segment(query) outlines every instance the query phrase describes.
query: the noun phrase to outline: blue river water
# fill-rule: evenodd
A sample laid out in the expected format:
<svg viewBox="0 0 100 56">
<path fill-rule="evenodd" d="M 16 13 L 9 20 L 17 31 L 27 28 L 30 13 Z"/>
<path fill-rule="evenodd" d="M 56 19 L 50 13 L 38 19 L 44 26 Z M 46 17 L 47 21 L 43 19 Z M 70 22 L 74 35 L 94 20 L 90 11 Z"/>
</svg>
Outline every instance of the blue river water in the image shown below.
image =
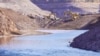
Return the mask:
<svg viewBox="0 0 100 56">
<path fill-rule="evenodd" d="M 70 42 L 72 42 L 74 38 L 80 35 L 81 34 L 85 33 L 87 30 L 38 30 L 44 32 L 49 32 L 53 34 L 43 35 L 38 35 L 22 36 L 10 38 L 4 38 L 2 39 L 1 37 L 0 42 L 0 56 L 99 56 L 100 54 L 100 53 L 98 53 L 90 51 L 83 50 L 75 48 L 73 48 L 69 46 Z"/>
</svg>

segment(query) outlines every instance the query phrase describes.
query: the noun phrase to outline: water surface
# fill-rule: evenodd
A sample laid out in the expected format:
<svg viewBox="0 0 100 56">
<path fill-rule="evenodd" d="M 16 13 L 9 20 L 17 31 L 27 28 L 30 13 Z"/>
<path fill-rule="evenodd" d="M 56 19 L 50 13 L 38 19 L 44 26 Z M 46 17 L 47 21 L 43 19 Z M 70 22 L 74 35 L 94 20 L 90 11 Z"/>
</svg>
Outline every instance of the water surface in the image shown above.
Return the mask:
<svg viewBox="0 0 100 56">
<path fill-rule="evenodd" d="M 82 50 L 70 47 L 69 45 L 70 43 L 73 39 L 74 38 L 83 33 L 87 31 L 84 30 L 38 30 L 41 31 L 46 32 L 50 32 L 54 34 L 42 35 L 36 35 L 38 36 L 34 35 L 28 36 L 24 36 L 9 38 L 1 38 L 0 41 L 0 56 L 96 56 L 100 55 L 100 53 L 97 53 L 95 52 Z"/>
</svg>

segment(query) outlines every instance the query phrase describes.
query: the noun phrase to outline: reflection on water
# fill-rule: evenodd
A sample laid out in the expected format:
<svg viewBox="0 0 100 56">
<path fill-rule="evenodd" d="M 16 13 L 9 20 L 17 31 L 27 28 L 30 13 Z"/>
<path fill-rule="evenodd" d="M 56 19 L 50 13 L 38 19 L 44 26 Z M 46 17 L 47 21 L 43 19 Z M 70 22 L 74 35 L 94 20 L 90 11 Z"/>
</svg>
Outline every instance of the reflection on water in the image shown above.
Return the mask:
<svg viewBox="0 0 100 56">
<path fill-rule="evenodd" d="M 57 30 L 53 31 L 55 30 L 50 31 L 46 30 L 45 32 L 52 32 L 53 34 L 46 35 L 34 36 L 30 35 L 32 36 L 27 36 L 15 37 L 11 38 L 13 37 L 4 37 L 0 38 L 0 56 L 68 56 L 66 55 L 71 56 L 76 56 L 74 55 L 79 56 L 90 56 L 88 55 L 92 56 L 96 56 L 100 55 L 99 53 L 95 53 L 90 51 L 81 50 L 69 47 L 69 43 L 70 45 L 69 41 L 72 41 L 72 39 L 81 34 L 87 31 L 81 30 L 82 31 L 71 30 L 67 31 L 63 30 Z"/>
<path fill-rule="evenodd" d="M 9 43 L 11 41 L 12 37 L 3 36 L 1 37 L 0 38 L 0 45 L 5 45 Z"/>
</svg>

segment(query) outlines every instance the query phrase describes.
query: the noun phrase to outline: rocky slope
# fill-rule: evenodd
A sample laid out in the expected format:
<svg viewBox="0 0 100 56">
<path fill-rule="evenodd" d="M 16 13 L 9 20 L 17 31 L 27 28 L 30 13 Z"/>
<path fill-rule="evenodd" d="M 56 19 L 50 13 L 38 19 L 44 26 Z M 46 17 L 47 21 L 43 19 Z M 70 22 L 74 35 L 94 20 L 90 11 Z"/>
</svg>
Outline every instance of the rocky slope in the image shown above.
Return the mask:
<svg viewBox="0 0 100 56">
<path fill-rule="evenodd" d="M 0 35 L 4 35 L 15 34 L 20 34 L 20 32 L 16 26 L 16 25 L 13 21 L 9 16 L 5 15 L 5 12 L 1 10 L 1 7 L 0 9 Z"/>
<path fill-rule="evenodd" d="M 82 16 L 78 19 L 73 21 L 74 20 L 67 20 L 67 21 L 63 19 L 61 20 L 53 21 L 53 23 L 49 24 L 48 24 L 47 28 L 54 29 L 65 29 L 69 30 L 78 29 L 90 29 L 85 26 L 87 26 L 98 21 L 98 19 L 97 19 L 100 15 L 98 14 L 94 14 L 96 15 L 88 15 Z"/>
<path fill-rule="evenodd" d="M 87 26 L 86 25 L 86 30 L 87 28 L 90 29 L 89 31 L 75 38 L 71 44 L 69 45 L 76 48 L 78 48 L 88 50 L 96 51 L 100 51 L 100 17 L 98 17 L 98 21 Z"/>
<path fill-rule="evenodd" d="M 16 23 L 17 27 L 21 30 L 38 29 L 39 28 L 54 29 L 69 29 L 67 30 L 74 29 L 81 29 L 81 28 L 85 29 L 84 27 L 94 22 L 97 22 L 97 19 L 95 19 L 99 16 L 100 16 L 100 15 L 92 15 L 81 16 L 81 18 L 74 21 L 69 21 L 65 22 L 65 19 L 54 20 L 54 21 L 49 18 L 46 18 L 45 16 L 45 18 L 40 15 L 44 15 L 46 16 L 50 13 L 47 11 L 45 11 L 41 9 L 33 3 L 32 4 L 32 0 L 0 0 L 0 7 L 6 8 L 10 8 L 6 10 L 4 9 L 3 9 L 7 16 L 11 17 L 14 22 Z M 52 5 L 54 5 L 54 7 L 57 6 L 62 9 L 60 10 L 63 10 L 63 8 L 61 8 L 64 7 L 66 7 L 66 5 L 62 3 L 58 4 L 61 5 L 63 6 L 61 7 L 61 6 L 59 7 L 57 4 L 53 3 Z M 28 17 L 24 15 L 28 15 L 30 17 Z M 52 3 L 49 4 L 49 7 L 50 9 L 50 5 L 52 7 L 50 4 Z M 43 6 L 45 7 L 46 6 L 47 8 L 47 5 Z M 36 17 L 34 16 L 39 15 Z M 14 12 L 15 10 L 17 12 Z M 22 13 L 23 15 L 23 16 L 21 15 Z M 18 12 L 20 13 L 15 13 Z M 57 7 L 56 9 L 58 9 Z M 12 10 L 10 10 L 11 8 Z M 14 11 L 12 11 L 13 9 Z M 59 9 L 58 11 L 60 11 Z"/>
<path fill-rule="evenodd" d="M 19 31 L 23 32 L 21 33 L 25 32 L 29 33 L 28 30 L 35 32 L 32 30 L 40 28 L 39 27 L 37 22 L 36 24 L 36 20 L 32 19 L 31 19 L 28 17 L 20 14 L 12 10 L 3 8 L 0 8 L 0 25 L 1 25 L 0 29 L 0 33 L 1 35 L 4 34 L 9 33 L 7 32 L 12 33 L 17 33 Z"/>
<path fill-rule="evenodd" d="M 0 7 L 7 8 L 11 9 L 20 13 L 24 15 L 30 15 L 30 14 L 34 16 L 35 15 L 40 15 L 38 16 L 47 15 L 51 12 L 45 11 L 41 9 L 29 0 L 0 0 Z"/>
<path fill-rule="evenodd" d="M 69 9 L 72 11 L 77 12 L 82 14 L 93 13 L 99 13 L 100 11 L 100 3 L 98 2 L 87 2 L 89 1 L 85 2 L 84 2 L 80 0 L 42 0 L 44 1 L 36 0 L 32 0 L 33 2 L 34 3 L 41 8 L 45 10 L 47 10 L 52 11 L 56 13 L 58 17 L 62 18 L 64 15 L 64 11 L 67 11 Z M 80 1 L 78 2 L 71 2 L 73 1 Z M 93 0 L 95 1 L 97 0 Z M 91 5 L 92 5 L 92 6 L 91 7 Z"/>
<path fill-rule="evenodd" d="M 29 30 L 34 29 L 35 29 L 39 26 L 38 25 L 34 19 L 30 19 L 29 17 L 22 15 L 12 10 L 8 9 L 1 8 L 1 9 L 5 14 L 7 16 L 11 18 L 16 24 L 18 28 L 22 30 L 23 29 L 24 30 L 26 30 L 31 29 Z"/>
</svg>

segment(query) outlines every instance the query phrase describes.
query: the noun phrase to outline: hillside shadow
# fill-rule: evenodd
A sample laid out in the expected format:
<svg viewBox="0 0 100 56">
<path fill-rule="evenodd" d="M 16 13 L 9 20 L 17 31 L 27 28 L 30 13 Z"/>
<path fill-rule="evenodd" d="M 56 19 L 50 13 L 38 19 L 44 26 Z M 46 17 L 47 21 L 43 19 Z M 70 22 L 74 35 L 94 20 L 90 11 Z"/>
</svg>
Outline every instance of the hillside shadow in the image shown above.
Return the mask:
<svg viewBox="0 0 100 56">
<path fill-rule="evenodd" d="M 85 29 L 90 30 L 95 28 L 99 28 L 100 26 L 100 17 L 97 17 L 97 22 L 92 24 L 89 24 L 81 28 L 81 29 Z M 94 21 L 94 20 L 93 19 L 93 21 Z"/>
<path fill-rule="evenodd" d="M 30 0 L 33 2 L 37 4 L 41 4 L 42 2 L 42 4 L 53 3 L 64 3 L 68 2 L 69 3 L 73 1 L 74 0 Z"/>
<path fill-rule="evenodd" d="M 73 42 L 69 45 L 72 47 L 86 50 L 96 51 L 94 52 L 99 52 L 100 48 L 98 48 L 100 45 L 99 46 L 100 42 L 99 39 L 100 41 L 100 17 L 98 17 L 98 21 L 96 23 L 88 25 L 85 27 L 89 29 L 89 31 L 83 34 L 78 36 L 79 37 L 74 38 Z"/>
<path fill-rule="evenodd" d="M 44 10 L 50 11 L 54 13 L 56 13 L 57 17 L 58 17 L 62 18 L 64 14 L 64 11 L 70 10 L 74 12 L 84 13 L 86 11 L 84 11 L 80 8 L 76 7 L 71 4 L 71 0 L 67 1 L 69 3 L 66 3 L 66 0 L 60 0 L 56 1 L 52 0 L 43 0 L 45 1 L 41 0 L 43 1 L 37 0 L 31 0 L 31 2 L 38 6 L 40 8 Z"/>
</svg>

